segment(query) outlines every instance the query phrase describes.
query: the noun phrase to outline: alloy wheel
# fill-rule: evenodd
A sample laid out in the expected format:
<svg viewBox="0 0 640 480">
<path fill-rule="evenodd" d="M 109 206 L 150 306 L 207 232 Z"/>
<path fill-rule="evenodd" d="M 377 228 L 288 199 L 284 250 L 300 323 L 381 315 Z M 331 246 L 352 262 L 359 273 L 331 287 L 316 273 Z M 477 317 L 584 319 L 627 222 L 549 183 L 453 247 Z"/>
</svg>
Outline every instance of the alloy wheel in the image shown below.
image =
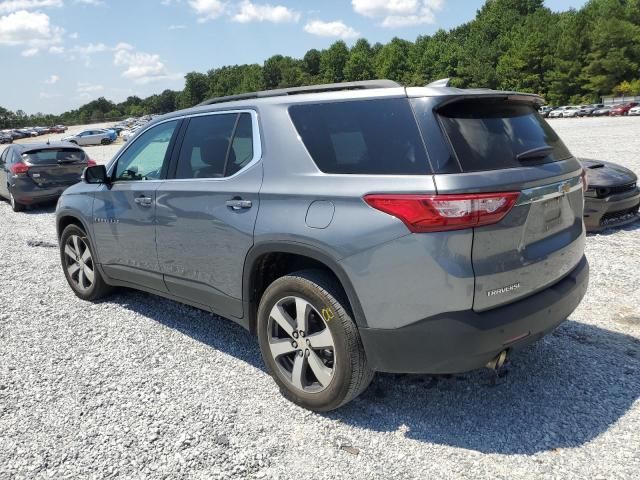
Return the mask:
<svg viewBox="0 0 640 480">
<path fill-rule="evenodd" d="M 318 393 L 328 387 L 333 377 L 336 363 L 336 350 L 334 340 L 326 322 L 315 307 L 309 302 L 299 297 L 291 296 L 279 300 L 273 307 L 268 318 L 268 344 L 270 352 L 283 377 L 297 389 L 309 393 Z"/>
<path fill-rule="evenodd" d="M 88 245 L 84 239 L 77 235 L 70 235 L 64 247 L 65 267 L 72 282 L 80 291 L 85 292 L 91 288 L 95 281 L 95 268 L 90 250 Z"/>
</svg>

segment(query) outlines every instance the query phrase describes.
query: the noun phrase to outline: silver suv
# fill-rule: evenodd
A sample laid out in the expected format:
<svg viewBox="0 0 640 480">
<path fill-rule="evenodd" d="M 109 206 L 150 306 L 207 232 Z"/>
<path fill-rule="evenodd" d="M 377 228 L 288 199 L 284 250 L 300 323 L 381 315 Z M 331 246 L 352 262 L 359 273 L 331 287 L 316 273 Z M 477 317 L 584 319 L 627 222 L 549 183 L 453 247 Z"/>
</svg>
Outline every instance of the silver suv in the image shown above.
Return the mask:
<svg viewBox="0 0 640 480">
<path fill-rule="evenodd" d="M 442 374 L 500 365 L 512 350 L 528 345 L 552 330 L 573 312 L 587 289 L 588 265 L 584 255 L 582 167 L 536 110 L 543 101 L 535 95 L 485 90 L 462 90 L 439 85 L 408 89 L 386 80 L 261 92 L 211 100 L 195 108 L 166 115 L 144 127 L 106 166 L 86 168 L 83 182 L 66 190 L 57 207 L 57 226 L 63 270 L 73 291 L 82 299 L 97 300 L 116 286 L 133 287 L 213 312 L 240 324 L 257 335 L 265 364 L 285 396 L 303 407 L 322 412 L 340 407 L 365 390 L 375 371 Z"/>
</svg>

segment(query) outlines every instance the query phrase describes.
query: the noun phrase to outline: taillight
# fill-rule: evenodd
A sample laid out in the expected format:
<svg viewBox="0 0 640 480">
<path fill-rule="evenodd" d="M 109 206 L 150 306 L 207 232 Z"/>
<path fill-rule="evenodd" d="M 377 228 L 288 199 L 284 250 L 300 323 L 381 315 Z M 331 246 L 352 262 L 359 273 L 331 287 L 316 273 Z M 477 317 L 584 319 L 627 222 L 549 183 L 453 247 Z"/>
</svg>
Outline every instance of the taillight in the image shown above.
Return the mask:
<svg viewBox="0 0 640 480">
<path fill-rule="evenodd" d="M 87 167 L 92 167 L 97 165 L 97 164 L 94 160 L 90 159 L 88 159 L 87 163 Z"/>
<path fill-rule="evenodd" d="M 435 195 L 412 195 L 374 194 L 365 196 L 364 200 L 374 208 L 394 216 L 403 221 L 411 232 L 418 233 L 457 230 L 494 224 L 502 220 L 515 204 L 519 196 L 519 192 L 502 192 L 498 193 Z"/>
<path fill-rule="evenodd" d="M 24 174 L 28 172 L 29 168 L 29 166 L 21 162 L 19 162 L 12 165 L 11 165 L 10 169 L 13 174 Z"/>
</svg>

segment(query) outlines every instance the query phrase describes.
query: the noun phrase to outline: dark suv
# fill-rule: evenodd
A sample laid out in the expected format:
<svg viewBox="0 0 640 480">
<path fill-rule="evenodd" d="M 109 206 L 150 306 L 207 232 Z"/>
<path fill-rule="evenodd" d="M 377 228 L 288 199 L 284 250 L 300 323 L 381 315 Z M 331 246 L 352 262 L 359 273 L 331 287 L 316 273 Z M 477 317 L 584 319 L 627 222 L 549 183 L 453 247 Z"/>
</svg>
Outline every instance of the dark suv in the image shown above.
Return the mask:
<svg viewBox="0 0 640 480">
<path fill-rule="evenodd" d="M 583 193 L 582 167 L 536 110 L 542 100 L 535 95 L 485 90 L 463 90 L 441 86 L 407 89 L 387 80 L 261 92 L 211 100 L 193 109 L 172 113 L 147 125 L 106 165 L 86 169 L 83 182 L 67 190 L 58 203 L 57 220 L 62 266 L 70 286 L 81 299 L 94 300 L 107 294 L 114 285 L 136 288 L 211 311 L 235 321 L 257 335 L 265 363 L 284 394 L 294 402 L 313 410 L 330 410 L 347 403 L 366 388 L 375 372 L 452 373 L 501 364 L 512 349 L 528 345 L 555 328 L 577 307 L 587 289 L 588 265 L 584 256 Z"/>
</svg>

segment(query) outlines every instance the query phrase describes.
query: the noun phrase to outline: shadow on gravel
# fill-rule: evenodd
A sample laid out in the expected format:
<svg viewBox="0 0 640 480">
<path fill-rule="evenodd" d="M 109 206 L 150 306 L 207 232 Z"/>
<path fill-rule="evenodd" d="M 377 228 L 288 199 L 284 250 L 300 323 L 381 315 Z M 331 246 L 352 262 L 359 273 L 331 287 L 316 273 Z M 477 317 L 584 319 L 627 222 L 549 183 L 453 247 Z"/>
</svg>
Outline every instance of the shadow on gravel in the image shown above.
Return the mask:
<svg viewBox="0 0 640 480">
<path fill-rule="evenodd" d="M 378 374 L 367 391 L 342 409 L 323 415 L 358 428 L 381 432 L 402 432 L 406 437 L 420 441 L 457 447 L 485 453 L 514 454 L 529 454 L 556 449 L 577 447 L 596 438 L 620 419 L 640 396 L 640 339 L 572 321 L 567 321 L 552 334 L 526 350 L 516 353 L 495 385 L 493 373 L 486 371 L 478 371 L 462 375 L 442 376 Z M 238 325 L 186 306 L 141 293 L 124 291 L 109 300 L 158 322 L 265 371 L 256 339 Z"/>
</svg>

